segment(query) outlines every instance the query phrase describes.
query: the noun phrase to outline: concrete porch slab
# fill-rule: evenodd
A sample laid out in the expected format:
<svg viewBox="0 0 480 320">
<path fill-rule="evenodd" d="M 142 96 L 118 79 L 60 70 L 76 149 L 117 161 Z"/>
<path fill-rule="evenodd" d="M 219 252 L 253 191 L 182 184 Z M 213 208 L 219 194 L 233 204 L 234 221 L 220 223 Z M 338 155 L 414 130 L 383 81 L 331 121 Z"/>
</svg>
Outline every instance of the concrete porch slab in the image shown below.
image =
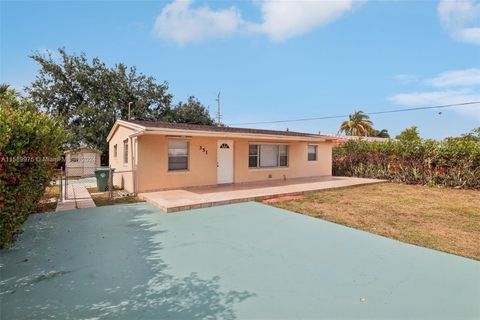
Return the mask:
<svg viewBox="0 0 480 320">
<path fill-rule="evenodd" d="M 143 193 L 139 193 L 139 198 L 148 202 L 166 212 L 172 212 L 243 202 L 266 199 L 281 196 L 302 194 L 308 192 L 337 188 L 385 182 L 385 180 L 347 177 L 329 177 L 300 178 L 296 179 L 268 181 L 227 185 L 187 188 L 163 191 Z"/>
</svg>

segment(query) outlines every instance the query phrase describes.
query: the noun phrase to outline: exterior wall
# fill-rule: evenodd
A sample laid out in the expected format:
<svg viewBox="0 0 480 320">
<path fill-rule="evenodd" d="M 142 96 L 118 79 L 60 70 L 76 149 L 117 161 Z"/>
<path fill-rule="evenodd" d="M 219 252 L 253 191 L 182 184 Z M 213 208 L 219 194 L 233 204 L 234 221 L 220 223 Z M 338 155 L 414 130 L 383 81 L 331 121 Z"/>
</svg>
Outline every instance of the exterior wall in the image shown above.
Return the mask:
<svg viewBox="0 0 480 320">
<path fill-rule="evenodd" d="M 145 135 L 138 137 L 138 169 L 137 174 L 138 192 L 143 192 L 184 187 L 213 185 L 217 184 L 217 140 L 234 140 L 234 183 L 306 177 L 327 176 L 332 174 L 332 144 L 328 142 L 320 142 L 316 143 L 295 141 L 287 143 L 289 147 L 289 166 L 285 168 L 248 168 L 248 153 L 249 143 L 259 143 L 263 142 L 270 143 L 286 143 L 280 141 L 260 139 L 256 140 L 203 137 L 192 137 L 185 140 L 189 142 L 189 171 L 168 172 L 168 139 L 175 139 L 159 135 Z M 307 161 L 308 144 L 318 144 L 318 161 Z"/>
<path fill-rule="evenodd" d="M 136 151 L 136 138 L 130 140 L 129 137 L 135 130 L 123 126 L 119 126 L 109 142 L 109 164 L 111 168 L 115 169 L 112 180 L 114 186 L 125 189 L 130 192 L 134 192 L 135 177 L 132 171 L 134 167 L 133 162 L 137 160 L 135 149 Z M 123 156 L 124 148 L 123 141 L 128 138 L 128 163 L 123 163 Z M 117 145 L 117 157 L 114 156 L 114 146 Z"/>
<path fill-rule="evenodd" d="M 245 140 L 236 140 L 234 148 L 234 179 L 235 183 L 250 182 L 255 181 L 284 179 L 308 177 L 324 176 L 332 174 L 332 147 L 331 143 L 323 142 L 314 143 L 310 142 L 289 142 L 289 162 L 288 167 L 276 168 L 248 168 L 248 154 L 249 144 L 259 142 L 275 143 L 275 141 L 267 140 L 257 140 L 253 141 Z M 318 150 L 317 161 L 308 161 L 308 144 L 318 145 Z"/>
<path fill-rule="evenodd" d="M 138 180 L 138 191 L 141 192 L 165 189 L 177 188 L 191 186 L 212 185 L 217 183 L 217 169 L 216 158 L 217 138 L 193 137 L 185 141 L 189 141 L 189 169 L 186 171 L 180 171 L 168 172 L 168 142 L 170 139 L 165 136 L 153 135 L 138 136 L 138 168 L 137 172 Z"/>
</svg>

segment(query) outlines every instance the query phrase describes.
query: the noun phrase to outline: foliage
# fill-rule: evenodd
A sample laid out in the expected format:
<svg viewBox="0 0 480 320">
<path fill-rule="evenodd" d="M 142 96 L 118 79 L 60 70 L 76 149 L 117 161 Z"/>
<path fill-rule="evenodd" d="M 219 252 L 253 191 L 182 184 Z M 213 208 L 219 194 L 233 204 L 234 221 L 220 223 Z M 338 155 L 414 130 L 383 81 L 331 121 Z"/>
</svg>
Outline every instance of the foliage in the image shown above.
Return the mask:
<svg viewBox="0 0 480 320">
<path fill-rule="evenodd" d="M 29 214 L 33 211 L 43 194 L 52 177 L 57 161 L 61 154 L 61 148 L 66 134 L 60 122 L 41 112 L 32 104 L 25 100 L 21 100 L 13 90 L 3 90 L 3 85 L 0 94 L 0 213 L 0 247 L 4 247 L 12 241 Z"/>
<path fill-rule="evenodd" d="M 108 155 L 108 146 L 106 138 L 115 121 L 119 119 L 127 119 L 129 101 L 133 104 L 131 110 L 131 118 L 141 120 L 160 120 L 171 121 L 177 118 L 196 123 L 214 124 L 212 120 L 198 101 L 192 98 L 192 104 L 189 99 L 187 111 L 181 104 L 174 109 L 171 105 L 173 96 L 168 91 L 168 86 L 167 82 L 159 83 L 153 78 L 137 72 L 135 67 L 128 67 L 120 62 L 113 67 L 109 67 L 99 59 L 95 58 L 89 61 L 85 54 L 75 55 L 70 55 L 63 49 L 58 49 L 58 56 L 50 54 L 46 56 L 39 53 L 34 54 L 30 57 L 40 65 L 40 69 L 35 81 L 26 90 L 31 100 L 50 114 L 61 117 L 64 125 L 73 133 L 68 143 L 72 147 L 84 145 L 96 148 L 102 151 L 104 155 Z M 200 120 L 194 117 L 200 115 Z"/>
<path fill-rule="evenodd" d="M 406 130 L 397 137 L 397 141 L 380 142 L 350 141 L 341 146 L 334 148 L 333 157 L 334 175 L 341 175 L 385 179 L 412 184 L 421 184 L 474 189 L 480 189 L 480 138 L 473 132 L 462 137 L 448 138 L 442 141 L 420 139 L 417 128 L 413 127 Z"/>
<path fill-rule="evenodd" d="M 365 136 L 373 131 L 373 124 L 369 116 L 362 111 L 355 111 L 355 109 L 353 114 L 349 115 L 349 120 L 343 122 L 340 127 L 340 131 L 348 135 L 353 136 Z"/>
<path fill-rule="evenodd" d="M 419 134 L 418 129 L 415 125 L 411 127 L 404 130 L 398 135 L 397 134 L 396 139 L 402 142 L 407 143 L 409 142 L 414 143 L 418 143 L 422 140 Z"/>
<path fill-rule="evenodd" d="M 186 123 L 206 125 L 215 125 L 215 121 L 210 117 L 208 109 L 201 104 L 195 97 L 191 96 L 186 103 L 180 102 L 173 108 L 171 114 L 165 119 L 171 122 L 180 123 Z"/>
<path fill-rule="evenodd" d="M 377 130 L 378 129 L 373 129 L 371 133 L 368 135 L 371 137 L 386 138 L 390 138 L 390 135 L 387 129 Z"/>
</svg>

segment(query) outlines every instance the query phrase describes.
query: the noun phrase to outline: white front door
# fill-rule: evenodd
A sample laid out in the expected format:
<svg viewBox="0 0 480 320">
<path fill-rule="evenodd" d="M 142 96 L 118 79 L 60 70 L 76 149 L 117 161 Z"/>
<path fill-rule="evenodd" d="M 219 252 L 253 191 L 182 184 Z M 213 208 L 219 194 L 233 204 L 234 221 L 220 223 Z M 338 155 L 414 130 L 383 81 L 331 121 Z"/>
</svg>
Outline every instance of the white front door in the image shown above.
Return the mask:
<svg viewBox="0 0 480 320">
<path fill-rule="evenodd" d="M 217 180 L 218 184 L 233 183 L 233 140 L 219 140 L 217 144 Z"/>
</svg>

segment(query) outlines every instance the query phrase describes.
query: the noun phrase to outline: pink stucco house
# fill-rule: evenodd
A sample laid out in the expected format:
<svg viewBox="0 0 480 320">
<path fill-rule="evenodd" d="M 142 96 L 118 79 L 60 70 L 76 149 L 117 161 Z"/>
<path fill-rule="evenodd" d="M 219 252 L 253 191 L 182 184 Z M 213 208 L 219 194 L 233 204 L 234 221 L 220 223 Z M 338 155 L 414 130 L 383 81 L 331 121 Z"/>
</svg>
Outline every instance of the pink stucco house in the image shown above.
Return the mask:
<svg viewBox="0 0 480 320">
<path fill-rule="evenodd" d="M 298 132 L 212 126 L 159 122 L 117 120 L 107 138 L 109 145 L 109 164 L 118 173 L 124 172 L 122 179 L 125 189 L 130 191 L 145 192 L 178 188 L 224 184 L 236 184 L 248 182 L 313 177 L 330 176 L 332 172 L 332 149 L 334 137 Z"/>
</svg>

